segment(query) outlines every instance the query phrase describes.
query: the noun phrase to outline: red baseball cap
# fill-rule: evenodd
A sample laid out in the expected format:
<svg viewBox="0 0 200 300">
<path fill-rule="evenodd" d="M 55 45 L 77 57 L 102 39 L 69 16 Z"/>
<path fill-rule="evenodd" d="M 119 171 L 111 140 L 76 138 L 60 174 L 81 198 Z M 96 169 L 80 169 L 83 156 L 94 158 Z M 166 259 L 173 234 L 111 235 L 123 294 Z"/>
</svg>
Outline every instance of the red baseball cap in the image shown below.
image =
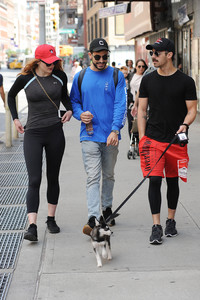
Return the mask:
<svg viewBox="0 0 200 300">
<path fill-rule="evenodd" d="M 35 51 L 35 58 L 38 59 L 39 59 L 49 64 L 50 64 L 58 60 L 62 60 L 56 56 L 56 52 L 54 47 L 50 45 L 46 44 L 42 44 L 37 47 Z"/>
</svg>

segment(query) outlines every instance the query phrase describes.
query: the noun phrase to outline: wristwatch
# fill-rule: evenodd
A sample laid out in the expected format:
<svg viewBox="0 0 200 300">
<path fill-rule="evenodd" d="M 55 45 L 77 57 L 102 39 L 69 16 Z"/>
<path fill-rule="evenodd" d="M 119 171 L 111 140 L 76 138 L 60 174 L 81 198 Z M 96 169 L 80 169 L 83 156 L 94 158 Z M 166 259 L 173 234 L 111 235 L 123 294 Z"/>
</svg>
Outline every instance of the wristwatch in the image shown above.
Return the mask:
<svg viewBox="0 0 200 300">
<path fill-rule="evenodd" d="M 119 131 L 117 130 L 113 130 L 110 132 L 113 132 L 117 134 L 118 135 L 119 135 Z"/>
</svg>

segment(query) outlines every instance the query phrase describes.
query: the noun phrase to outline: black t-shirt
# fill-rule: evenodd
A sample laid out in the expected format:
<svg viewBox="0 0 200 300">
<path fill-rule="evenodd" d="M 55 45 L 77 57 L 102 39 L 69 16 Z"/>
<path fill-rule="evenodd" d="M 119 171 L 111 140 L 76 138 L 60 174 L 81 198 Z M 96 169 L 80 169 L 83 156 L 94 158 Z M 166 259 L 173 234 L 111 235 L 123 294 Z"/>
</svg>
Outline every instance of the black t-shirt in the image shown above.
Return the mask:
<svg viewBox="0 0 200 300">
<path fill-rule="evenodd" d="M 178 70 L 174 74 L 170 76 L 162 76 L 158 74 L 157 70 L 143 77 L 141 83 L 139 91 L 139 98 L 148 98 L 149 112 L 149 120 L 148 118 L 145 134 L 148 137 L 161 142 L 170 142 L 178 129 L 183 122 L 185 117 L 187 113 L 186 100 L 197 100 L 196 89 L 195 84 L 193 79 L 185 74 Z"/>
<path fill-rule="evenodd" d="M 10 90 L 8 94 L 8 103 L 12 116 L 13 120 L 18 118 L 15 99 L 20 90 L 24 89 L 27 98 L 28 104 L 28 117 L 26 126 L 26 130 L 31 129 L 51 126 L 61 121 L 58 117 L 58 112 L 54 104 L 50 100 L 40 86 L 33 74 L 29 74 L 27 75 L 20 75 L 16 80 Z M 55 103 L 59 107 L 61 101 L 67 110 L 72 110 L 72 108 L 67 89 L 67 75 L 62 71 L 58 70 L 53 72 L 51 76 L 43 77 L 37 76 L 38 80 L 39 80 L 49 96 Z"/>
</svg>

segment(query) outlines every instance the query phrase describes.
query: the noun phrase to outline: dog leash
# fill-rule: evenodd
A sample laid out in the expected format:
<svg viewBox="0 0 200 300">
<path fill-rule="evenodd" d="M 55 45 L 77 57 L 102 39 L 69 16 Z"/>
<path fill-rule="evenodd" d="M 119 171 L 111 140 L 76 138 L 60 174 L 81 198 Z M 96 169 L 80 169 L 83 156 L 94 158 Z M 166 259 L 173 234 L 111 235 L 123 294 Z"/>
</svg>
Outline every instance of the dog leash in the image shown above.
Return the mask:
<svg viewBox="0 0 200 300">
<path fill-rule="evenodd" d="M 145 177 L 143 179 L 135 188 L 126 198 L 118 207 L 106 220 L 106 224 L 107 223 L 111 220 L 119 216 L 119 214 L 117 213 L 131 197 L 139 188 L 148 177 L 160 160 L 166 152 L 174 142 L 177 138 L 177 135 L 175 135 L 169 144 L 163 152 L 159 158 L 156 162 L 155 164 Z"/>
</svg>

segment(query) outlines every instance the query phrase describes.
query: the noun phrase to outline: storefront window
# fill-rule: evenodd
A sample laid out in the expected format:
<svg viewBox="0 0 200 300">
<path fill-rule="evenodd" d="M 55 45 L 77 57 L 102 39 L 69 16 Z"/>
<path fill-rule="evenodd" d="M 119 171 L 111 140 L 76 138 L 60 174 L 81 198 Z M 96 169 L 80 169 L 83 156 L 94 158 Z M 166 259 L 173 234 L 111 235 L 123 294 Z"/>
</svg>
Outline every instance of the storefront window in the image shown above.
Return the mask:
<svg viewBox="0 0 200 300">
<path fill-rule="evenodd" d="M 115 35 L 124 35 L 124 15 L 118 15 L 120 16 L 115 16 Z"/>
</svg>

